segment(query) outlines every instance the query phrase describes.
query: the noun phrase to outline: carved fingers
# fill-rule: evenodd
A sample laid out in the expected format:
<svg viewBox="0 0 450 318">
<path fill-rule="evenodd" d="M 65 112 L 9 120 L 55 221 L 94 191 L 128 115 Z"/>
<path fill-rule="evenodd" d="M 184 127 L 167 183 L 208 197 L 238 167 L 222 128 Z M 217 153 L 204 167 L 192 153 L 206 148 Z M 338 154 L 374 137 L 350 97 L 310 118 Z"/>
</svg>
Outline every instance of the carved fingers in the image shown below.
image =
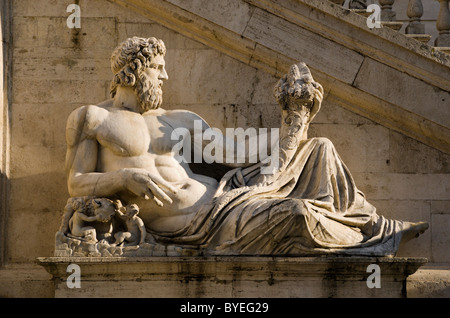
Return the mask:
<svg viewBox="0 0 450 318">
<path fill-rule="evenodd" d="M 173 202 L 171 198 L 154 182 L 150 179 L 147 183 L 148 189 L 152 192 L 148 193 L 147 191 L 145 199 L 152 198 L 158 206 L 163 206 L 162 200 L 163 201 L 167 201 L 165 202 L 171 203 Z"/>
<path fill-rule="evenodd" d="M 163 202 L 172 203 L 172 199 L 163 191 L 163 189 L 172 193 L 176 195 L 177 189 L 169 183 L 160 177 L 156 175 L 147 172 L 141 173 L 136 171 L 133 175 L 133 179 L 137 184 L 130 189 L 133 193 L 146 199 L 151 199 L 159 206 L 163 206 Z"/>
<path fill-rule="evenodd" d="M 321 103 L 323 99 L 324 92 L 322 86 L 319 86 L 314 92 L 314 96 L 315 102 Z"/>
<path fill-rule="evenodd" d="M 320 109 L 323 98 L 324 93 L 323 88 L 320 84 L 317 83 L 318 89 L 317 87 L 314 91 L 314 99 L 312 107 L 310 112 L 310 116 L 307 122 L 307 123 L 311 122 Z"/>
</svg>

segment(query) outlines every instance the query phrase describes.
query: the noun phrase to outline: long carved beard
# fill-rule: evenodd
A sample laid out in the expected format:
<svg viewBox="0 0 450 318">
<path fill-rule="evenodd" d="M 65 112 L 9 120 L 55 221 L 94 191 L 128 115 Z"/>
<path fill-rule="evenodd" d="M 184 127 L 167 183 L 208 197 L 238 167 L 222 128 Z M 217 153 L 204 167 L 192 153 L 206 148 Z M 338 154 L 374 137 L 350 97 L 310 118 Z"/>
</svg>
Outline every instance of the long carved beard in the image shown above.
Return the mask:
<svg viewBox="0 0 450 318">
<path fill-rule="evenodd" d="M 154 81 L 150 80 L 143 74 L 141 74 L 138 82 L 135 88 L 135 91 L 137 95 L 142 113 L 152 109 L 156 109 L 160 107 L 162 103 L 162 81 L 158 80 L 159 81 Z"/>
</svg>

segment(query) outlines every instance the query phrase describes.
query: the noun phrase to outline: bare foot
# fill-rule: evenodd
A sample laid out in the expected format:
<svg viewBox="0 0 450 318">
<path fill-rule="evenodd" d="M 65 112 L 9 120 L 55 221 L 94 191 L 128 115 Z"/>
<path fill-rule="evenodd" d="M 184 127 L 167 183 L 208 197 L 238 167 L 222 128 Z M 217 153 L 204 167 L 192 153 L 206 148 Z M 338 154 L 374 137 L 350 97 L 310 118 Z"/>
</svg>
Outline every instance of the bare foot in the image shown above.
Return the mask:
<svg viewBox="0 0 450 318">
<path fill-rule="evenodd" d="M 429 227 L 429 226 L 428 222 L 419 222 L 415 223 L 409 222 L 405 222 L 405 226 L 402 232 L 403 232 L 401 243 L 404 243 L 414 238 L 420 237 L 419 236 L 419 235 L 425 232 Z"/>
</svg>

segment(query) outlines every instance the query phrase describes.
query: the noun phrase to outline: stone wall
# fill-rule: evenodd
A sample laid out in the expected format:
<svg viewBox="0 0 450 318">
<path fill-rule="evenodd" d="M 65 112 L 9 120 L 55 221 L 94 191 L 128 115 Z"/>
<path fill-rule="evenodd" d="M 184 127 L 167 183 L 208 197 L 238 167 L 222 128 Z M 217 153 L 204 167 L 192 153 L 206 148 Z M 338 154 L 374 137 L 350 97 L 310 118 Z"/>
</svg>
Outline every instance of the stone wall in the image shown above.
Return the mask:
<svg viewBox="0 0 450 318">
<path fill-rule="evenodd" d="M 0 36 L 1 40 L 0 47 L 0 130 L 1 134 L 0 143 L 0 234 L 0 265 L 5 261 L 7 245 L 6 240 L 8 212 L 9 186 L 8 182 L 10 166 L 10 121 L 12 94 L 11 88 L 12 86 L 12 53 L 13 47 L 11 29 L 12 31 L 12 22 L 11 18 L 12 12 L 12 6 L 11 1 L 5 1 L 0 4 Z"/>
<path fill-rule="evenodd" d="M 109 56 L 118 43 L 130 36 L 157 37 L 163 39 L 167 47 L 166 66 L 169 77 L 163 88 L 164 96 L 163 108 L 170 109 L 183 108 L 196 112 L 213 126 L 222 129 L 229 127 L 279 127 L 279 110 L 272 95 L 272 88 L 278 79 L 262 71 L 251 67 L 105 0 L 15 0 L 12 13 L 12 86 L 10 124 L 10 165 L 8 202 L 2 202 L 3 224 L 7 230 L 0 232 L 5 244 L 0 246 L 5 256 L 4 264 L 31 264 L 39 256 L 52 256 L 54 247 L 54 235 L 60 223 L 60 217 L 68 195 L 64 170 L 66 118 L 72 110 L 82 105 L 97 103 L 109 97 L 109 85 L 112 75 L 109 66 Z M 430 229 L 418 239 L 401 248 L 399 256 L 427 257 L 431 262 L 450 263 L 450 208 L 450 156 L 331 103 L 325 99 L 322 108 L 310 128 L 310 137 L 321 136 L 330 138 L 355 178 L 357 186 L 365 193 L 368 200 L 376 206 L 381 214 L 391 218 L 430 222 Z M 69 29 L 66 24 L 67 17 L 66 6 L 77 2 L 81 7 L 81 29 Z"/>
</svg>

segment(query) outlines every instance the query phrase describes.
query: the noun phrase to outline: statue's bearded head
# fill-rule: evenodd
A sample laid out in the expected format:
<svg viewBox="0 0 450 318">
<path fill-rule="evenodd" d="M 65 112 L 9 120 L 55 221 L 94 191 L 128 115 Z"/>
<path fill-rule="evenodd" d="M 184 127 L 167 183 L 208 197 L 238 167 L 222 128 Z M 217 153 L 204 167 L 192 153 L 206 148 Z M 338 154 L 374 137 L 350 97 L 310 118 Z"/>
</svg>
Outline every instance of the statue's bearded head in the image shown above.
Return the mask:
<svg viewBox="0 0 450 318">
<path fill-rule="evenodd" d="M 133 87 L 139 102 L 141 113 L 151 109 L 155 109 L 160 107 L 162 103 L 162 79 L 158 76 L 152 76 L 153 72 L 148 72 L 149 69 L 159 69 L 161 65 L 165 75 L 164 63 L 164 57 L 166 50 L 163 41 L 152 37 L 146 38 L 133 37 L 128 39 L 119 45 L 114 51 L 111 58 L 111 68 L 114 74 L 114 78 L 111 84 L 111 96 L 115 97 L 118 86 Z"/>
</svg>

